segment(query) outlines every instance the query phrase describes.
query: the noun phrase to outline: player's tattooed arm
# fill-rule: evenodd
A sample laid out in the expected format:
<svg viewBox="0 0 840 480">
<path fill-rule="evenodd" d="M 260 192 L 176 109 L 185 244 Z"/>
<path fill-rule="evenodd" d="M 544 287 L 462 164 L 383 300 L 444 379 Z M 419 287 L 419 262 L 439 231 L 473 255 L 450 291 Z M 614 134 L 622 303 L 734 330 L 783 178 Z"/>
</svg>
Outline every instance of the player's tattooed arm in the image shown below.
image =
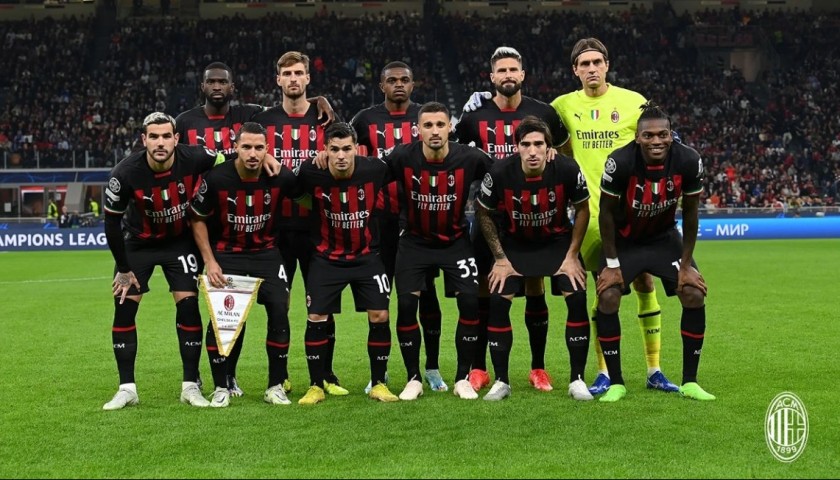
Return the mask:
<svg viewBox="0 0 840 480">
<path fill-rule="evenodd" d="M 478 202 L 476 202 L 476 218 L 489 248 L 491 252 L 496 260 L 504 260 L 507 258 L 502 248 L 495 223 L 491 217 L 488 210 Z"/>
<path fill-rule="evenodd" d="M 487 209 L 480 202 L 476 202 L 476 217 L 489 248 L 496 259 L 488 276 L 488 286 L 490 293 L 503 293 L 507 277 L 520 275 L 508 260 L 502 248 L 499 238 L 497 228 Z"/>
</svg>

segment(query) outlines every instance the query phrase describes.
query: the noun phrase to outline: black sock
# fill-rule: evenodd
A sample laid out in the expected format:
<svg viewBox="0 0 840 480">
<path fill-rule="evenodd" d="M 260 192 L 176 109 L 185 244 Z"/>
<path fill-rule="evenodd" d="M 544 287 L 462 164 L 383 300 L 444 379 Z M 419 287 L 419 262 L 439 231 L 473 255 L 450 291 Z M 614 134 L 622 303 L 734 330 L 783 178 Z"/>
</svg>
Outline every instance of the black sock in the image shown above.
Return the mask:
<svg viewBox="0 0 840 480">
<path fill-rule="evenodd" d="M 265 306 L 267 315 L 268 323 L 266 338 L 266 351 L 268 359 L 268 386 L 269 388 L 283 383 L 288 377 L 288 355 L 290 343 L 290 324 L 289 326 L 287 303 L 267 303 Z"/>
<path fill-rule="evenodd" d="M 401 351 L 407 374 L 407 381 L 414 379 L 421 380 L 419 362 L 421 337 L 420 328 L 416 318 L 419 297 L 410 293 L 399 295 L 398 300 L 397 335 Z"/>
<path fill-rule="evenodd" d="M 683 344 L 683 384 L 697 381 L 697 375 L 704 338 L 706 323 L 705 306 L 697 308 L 683 308 L 681 320 L 681 333 Z"/>
<path fill-rule="evenodd" d="M 179 301 L 176 305 L 176 325 L 183 368 L 183 381 L 196 382 L 199 375 L 199 365 L 202 347 L 203 330 L 197 296 L 190 296 Z"/>
<path fill-rule="evenodd" d="M 487 370 L 487 355 L 489 334 L 488 333 L 489 318 L 491 309 L 490 302 L 490 297 L 478 297 L 478 318 L 479 322 L 478 329 L 478 339 L 475 348 L 475 355 L 472 365 L 472 369 Z"/>
<path fill-rule="evenodd" d="M 457 305 L 459 313 L 459 318 L 456 330 L 456 350 L 457 358 L 456 381 L 467 378 L 475 355 L 475 346 L 477 341 L 479 320 L 478 319 L 478 305 L 477 296 L 462 293 L 457 296 Z"/>
<path fill-rule="evenodd" d="M 421 292 L 419 303 L 419 318 L 423 333 L 423 340 L 425 347 L 426 358 L 425 369 L 439 369 L 439 361 L 440 343 L 442 323 L 442 316 L 436 290 L 432 289 L 431 291 L 425 291 Z"/>
<path fill-rule="evenodd" d="M 226 360 L 227 366 L 227 375 L 231 377 L 236 377 L 236 369 L 241 353 L 246 331 L 247 323 L 243 323 L 238 338 Z"/>
<path fill-rule="evenodd" d="M 305 350 L 310 378 L 310 386 L 315 385 L 323 388 L 325 377 L 323 358 L 328 345 L 327 330 L 326 322 L 314 322 L 308 319 L 305 334 Z"/>
<path fill-rule="evenodd" d="M 529 334 L 529 339 L 532 356 L 531 369 L 545 369 L 545 354 L 548 330 L 549 313 L 544 294 L 536 296 L 526 296 L 526 301 L 524 317 L 526 326 Z"/>
<path fill-rule="evenodd" d="M 487 338 L 496 380 L 509 384 L 509 360 L 513 339 L 510 317 L 511 301 L 499 295 L 493 295 L 489 299 L 490 312 L 489 321 L 487 328 Z"/>
<path fill-rule="evenodd" d="M 565 300 L 568 312 L 565 331 L 566 345 L 569 353 L 570 363 L 570 382 L 580 379 L 584 379 L 585 370 L 589 347 L 589 342 L 590 326 L 587 309 L 585 293 L 581 291 L 567 296 Z"/>
<path fill-rule="evenodd" d="M 611 384 L 624 384 L 621 370 L 620 347 L 621 330 L 618 313 L 606 314 L 598 310 L 596 314 L 596 322 L 598 338 L 603 352 L 605 362 L 607 366 Z"/>
<path fill-rule="evenodd" d="M 215 388 L 229 388 L 228 379 L 228 373 L 229 357 L 225 357 L 220 355 L 213 325 L 210 321 L 207 326 L 205 343 L 212 376 Z M 237 342 L 238 343 L 241 341 L 241 337 Z"/>
<path fill-rule="evenodd" d="M 391 348 L 391 334 L 389 322 L 388 321 L 381 323 L 375 323 L 369 322 L 369 332 L 367 345 L 371 372 L 371 384 L 385 383 L 385 376 Z"/>
<path fill-rule="evenodd" d="M 137 348 L 136 316 L 140 303 L 127 299 L 120 305 L 119 298 L 115 298 L 115 311 L 112 329 L 112 344 L 119 374 L 120 384 L 135 383 L 135 377 L 134 373 Z"/>
<path fill-rule="evenodd" d="M 333 363 L 335 346 L 336 340 L 335 336 L 336 332 L 336 327 L 334 315 L 329 313 L 326 328 L 328 343 L 324 353 L 324 363 L 325 379 L 331 383 L 340 384 L 338 379 L 333 370 Z"/>
</svg>

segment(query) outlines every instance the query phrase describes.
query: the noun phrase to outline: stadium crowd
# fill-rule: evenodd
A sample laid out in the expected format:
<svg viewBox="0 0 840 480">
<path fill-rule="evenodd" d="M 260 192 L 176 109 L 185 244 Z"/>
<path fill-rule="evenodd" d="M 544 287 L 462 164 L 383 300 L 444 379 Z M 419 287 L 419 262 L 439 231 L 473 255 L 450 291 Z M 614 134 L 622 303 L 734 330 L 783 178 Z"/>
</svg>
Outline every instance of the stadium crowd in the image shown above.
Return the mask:
<svg viewBox="0 0 840 480">
<path fill-rule="evenodd" d="M 340 19 L 329 13 L 306 19 L 272 14 L 256 20 L 235 16 L 221 20 L 121 19 L 109 33 L 98 32 L 92 18 L 80 19 L 0 22 L 0 66 L 7 74 L 0 79 L 0 157 L 7 168 L 109 167 L 129 152 L 138 138 L 139 118 L 154 109 L 176 114 L 199 103 L 197 86 L 201 69 L 210 61 L 223 60 L 236 70 L 237 101 L 272 106 L 281 100 L 274 78 L 277 52 L 298 48 L 313 58 L 311 94 L 327 96 L 339 116 L 347 121 L 355 112 L 381 100 L 376 72 L 390 60 L 403 60 L 413 67 L 416 83 L 413 100 L 421 103 L 445 96 L 439 51 L 453 59 L 459 77 L 457 99 L 490 87 L 488 57 L 497 45 L 512 45 L 524 55 L 526 75 L 525 93 L 546 102 L 579 87 L 571 73 L 568 54 L 577 38 L 596 35 L 610 48 L 610 82 L 635 90 L 667 107 L 683 142 L 699 150 L 706 161 L 708 174 L 704 200 L 707 211 L 731 207 L 792 208 L 835 204 L 840 176 L 840 120 L 835 114 L 840 58 L 835 40 L 840 15 L 836 14 L 707 10 L 692 15 L 672 13 L 666 17 L 636 10 L 617 13 L 556 12 L 550 15 L 499 13 L 495 18 L 446 15 L 434 29 L 417 14 L 382 14 Z M 719 26 L 733 35 L 746 28 L 766 34 L 779 56 L 779 66 L 749 84 L 735 67 L 700 62 L 690 26 Z"/>
</svg>

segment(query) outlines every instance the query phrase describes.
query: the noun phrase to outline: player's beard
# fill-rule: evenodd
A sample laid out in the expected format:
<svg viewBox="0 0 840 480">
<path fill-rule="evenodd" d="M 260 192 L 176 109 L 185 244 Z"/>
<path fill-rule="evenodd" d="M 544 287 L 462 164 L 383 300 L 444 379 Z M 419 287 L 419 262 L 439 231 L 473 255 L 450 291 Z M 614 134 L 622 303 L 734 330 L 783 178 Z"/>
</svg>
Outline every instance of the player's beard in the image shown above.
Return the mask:
<svg viewBox="0 0 840 480">
<path fill-rule="evenodd" d="M 297 91 L 289 93 L 290 92 L 283 91 L 283 95 L 288 98 L 292 100 L 296 100 L 304 96 L 306 91 L 302 89 L 298 89 Z"/>
<path fill-rule="evenodd" d="M 507 97 L 512 97 L 521 90 L 522 86 L 522 82 L 516 82 L 513 85 L 509 84 L 496 85 L 496 91 L 501 95 Z"/>
<path fill-rule="evenodd" d="M 209 104 L 215 108 L 220 109 L 224 107 L 232 100 L 233 95 L 224 95 L 220 98 L 214 98 L 210 96 L 205 95 L 206 100 Z"/>
</svg>

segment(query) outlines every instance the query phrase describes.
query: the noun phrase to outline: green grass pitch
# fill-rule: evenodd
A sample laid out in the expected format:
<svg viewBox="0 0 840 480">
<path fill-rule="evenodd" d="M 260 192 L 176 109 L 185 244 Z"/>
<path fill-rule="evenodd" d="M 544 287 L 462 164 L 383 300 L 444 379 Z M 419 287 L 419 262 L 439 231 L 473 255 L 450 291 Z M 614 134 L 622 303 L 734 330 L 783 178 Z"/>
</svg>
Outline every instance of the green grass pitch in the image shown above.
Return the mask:
<svg viewBox="0 0 840 480">
<path fill-rule="evenodd" d="M 338 316 L 336 370 L 351 395 L 306 408 L 296 404 L 308 382 L 303 347 L 305 312 L 300 278 L 292 291 L 290 373 L 294 387 L 291 406 L 270 406 L 262 402 L 267 372 L 264 348 L 265 314 L 261 307 L 253 309 L 238 376 L 245 395 L 223 410 L 197 409 L 179 404 L 180 365 L 175 334 L 173 304 L 161 274 L 157 271 L 138 315 L 137 381 L 141 405 L 109 413 L 100 408 L 115 393 L 118 380 L 110 343 L 112 263 L 108 251 L 0 253 L 0 304 L 3 308 L 0 339 L 0 477 L 89 477 L 458 478 L 613 477 L 676 478 L 835 477 L 840 471 L 840 389 L 838 385 L 838 282 L 840 241 L 834 240 L 792 241 L 700 241 L 695 257 L 710 287 L 707 303 L 707 329 L 699 382 L 719 400 L 703 403 L 644 389 L 645 367 L 634 297 L 625 297 L 622 310 L 624 372 L 629 395 L 618 404 L 576 403 L 567 397 L 568 356 L 562 338 L 565 306 L 559 297 L 549 297 L 551 316 L 547 365 L 556 389 L 551 393 L 536 392 L 528 383 L 529 356 L 527 334 L 522 322 L 523 300 L 515 301 L 512 313 L 515 340 L 511 363 L 512 397 L 504 402 L 465 401 L 429 390 L 418 401 L 382 404 L 369 400 L 362 391 L 368 379 L 365 319 L 345 300 L 344 313 Z M 810 433 L 806 450 L 796 462 L 786 465 L 773 458 L 764 440 L 764 416 L 772 398 L 783 390 L 797 393 L 808 409 Z M 679 302 L 658 289 L 663 311 L 662 367 L 672 380 L 680 382 Z M 454 371 L 455 301 L 443 299 L 442 372 L 451 387 Z M 389 370 L 392 390 L 398 393 L 405 383 L 404 369 L 395 337 Z M 594 352 L 591 348 L 586 381 L 595 378 Z M 205 381 L 211 380 L 204 352 L 201 369 Z"/>
</svg>

